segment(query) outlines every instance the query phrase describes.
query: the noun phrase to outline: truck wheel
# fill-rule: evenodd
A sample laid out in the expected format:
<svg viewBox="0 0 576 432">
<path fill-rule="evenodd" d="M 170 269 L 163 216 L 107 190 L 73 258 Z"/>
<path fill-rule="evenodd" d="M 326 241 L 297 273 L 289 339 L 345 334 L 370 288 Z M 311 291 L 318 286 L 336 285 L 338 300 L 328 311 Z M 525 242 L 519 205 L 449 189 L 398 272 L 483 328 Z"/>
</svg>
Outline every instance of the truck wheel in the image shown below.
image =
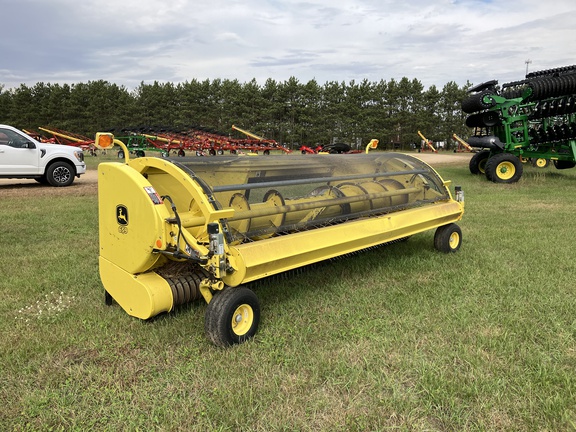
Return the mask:
<svg viewBox="0 0 576 432">
<path fill-rule="evenodd" d="M 451 223 L 446 225 L 438 227 L 435 233 L 434 240 L 434 246 L 438 251 L 446 253 L 456 252 L 460 248 L 462 241 L 462 233 L 460 228 L 456 223 Z"/>
<path fill-rule="evenodd" d="M 518 157 L 507 153 L 499 153 L 489 158 L 486 163 L 485 172 L 487 179 L 496 183 L 512 183 L 516 182 L 521 178 L 523 171 L 523 167 Z"/>
<path fill-rule="evenodd" d="M 260 307 L 258 299 L 254 292 L 247 288 L 243 287 L 232 288 L 228 287 L 223 290 L 215 293 L 206 310 L 205 321 L 205 332 L 208 339 L 217 346 L 225 347 L 243 342 L 254 336 L 257 330 L 260 318 Z"/>
<path fill-rule="evenodd" d="M 474 154 L 469 163 L 469 169 L 472 174 L 485 174 L 485 166 L 490 154 L 490 150 L 484 150 Z"/>
<path fill-rule="evenodd" d="M 48 166 L 46 172 L 46 178 L 49 184 L 53 186 L 59 187 L 70 186 L 73 182 L 75 173 L 73 167 L 69 163 L 61 161 L 57 161 Z"/>
</svg>

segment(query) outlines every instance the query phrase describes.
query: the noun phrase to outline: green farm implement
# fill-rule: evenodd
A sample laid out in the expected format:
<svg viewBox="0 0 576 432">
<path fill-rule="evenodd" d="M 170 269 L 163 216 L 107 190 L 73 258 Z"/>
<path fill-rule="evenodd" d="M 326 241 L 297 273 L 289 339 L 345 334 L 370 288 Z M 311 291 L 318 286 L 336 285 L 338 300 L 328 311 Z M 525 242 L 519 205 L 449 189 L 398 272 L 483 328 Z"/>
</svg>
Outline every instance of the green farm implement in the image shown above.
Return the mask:
<svg viewBox="0 0 576 432">
<path fill-rule="evenodd" d="M 551 161 L 557 169 L 564 169 L 576 166 L 576 65 L 529 73 L 524 80 L 508 83 L 498 86 L 498 81 L 494 80 L 477 85 L 469 90 L 469 97 L 462 102 L 462 110 L 469 115 L 466 120 L 466 125 L 474 129 L 474 134 L 466 140 L 470 146 L 483 149 L 472 157 L 469 167 L 472 174 L 484 174 L 490 180 L 497 183 L 514 183 L 522 177 L 524 161 L 532 160 L 535 166 L 544 167 Z"/>
</svg>

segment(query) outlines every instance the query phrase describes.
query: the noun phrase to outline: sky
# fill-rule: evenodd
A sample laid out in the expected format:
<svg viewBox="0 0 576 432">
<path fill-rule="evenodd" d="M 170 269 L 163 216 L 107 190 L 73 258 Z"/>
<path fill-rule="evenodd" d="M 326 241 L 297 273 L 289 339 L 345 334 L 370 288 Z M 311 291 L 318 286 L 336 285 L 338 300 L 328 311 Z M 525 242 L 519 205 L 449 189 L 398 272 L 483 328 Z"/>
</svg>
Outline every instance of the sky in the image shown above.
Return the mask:
<svg viewBox="0 0 576 432">
<path fill-rule="evenodd" d="M 440 89 L 448 82 L 477 84 L 494 79 L 502 83 L 520 80 L 529 72 L 576 64 L 576 0 L 184 0 L 0 0 L 0 87 L 7 89 L 39 82 L 65 84 L 103 80 L 133 89 L 143 83 L 227 79 L 245 82 L 255 79 L 262 84 L 269 78 L 281 82 L 293 77 L 303 84 L 314 79 L 321 85 L 327 82 L 374 81 L 408 78 L 417 79 L 427 88 L 434 85 Z"/>
</svg>

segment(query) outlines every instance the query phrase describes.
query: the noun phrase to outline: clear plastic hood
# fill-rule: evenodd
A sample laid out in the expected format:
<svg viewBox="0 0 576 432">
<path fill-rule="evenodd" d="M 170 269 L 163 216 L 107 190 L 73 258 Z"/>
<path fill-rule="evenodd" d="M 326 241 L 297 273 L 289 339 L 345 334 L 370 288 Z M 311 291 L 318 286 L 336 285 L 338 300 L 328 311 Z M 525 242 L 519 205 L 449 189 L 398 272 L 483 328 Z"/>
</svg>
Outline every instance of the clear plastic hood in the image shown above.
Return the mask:
<svg viewBox="0 0 576 432">
<path fill-rule="evenodd" d="M 277 235 L 339 223 L 349 220 L 394 212 L 449 198 L 450 194 L 439 175 L 428 165 L 414 157 L 402 154 L 382 153 L 335 155 L 247 156 L 175 159 L 171 161 L 184 169 L 211 192 L 218 208 L 234 208 L 235 214 L 227 222 L 232 241 L 241 242 L 266 238 Z"/>
</svg>

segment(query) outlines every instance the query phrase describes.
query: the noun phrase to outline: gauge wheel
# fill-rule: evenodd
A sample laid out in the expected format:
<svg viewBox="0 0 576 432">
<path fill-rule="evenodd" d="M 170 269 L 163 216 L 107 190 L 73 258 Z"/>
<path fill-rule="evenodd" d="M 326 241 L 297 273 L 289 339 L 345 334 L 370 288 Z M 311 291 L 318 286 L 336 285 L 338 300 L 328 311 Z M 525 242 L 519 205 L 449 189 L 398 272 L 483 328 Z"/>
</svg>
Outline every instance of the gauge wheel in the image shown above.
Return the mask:
<svg viewBox="0 0 576 432">
<path fill-rule="evenodd" d="M 228 287 L 223 290 L 215 293 L 206 310 L 205 321 L 205 332 L 208 339 L 217 346 L 225 347 L 244 342 L 254 336 L 258 328 L 260 317 L 260 307 L 258 299 L 254 292 L 245 287 Z"/>
<path fill-rule="evenodd" d="M 532 162 L 533 166 L 539 168 L 545 168 L 549 166 L 550 162 L 548 159 L 542 158 L 536 158 L 532 160 Z"/>
<path fill-rule="evenodd" d="M 135 153 L 136 157 L 145 157 L 145 152 L 142 150 L 137 150 Z"/>
<path fill-rule="evenodd" d="M 462 243 L 462 233 L 460 227 L 454 223 L 449 224 L 438 227 L 435 233 L 434 240 L 434 246 L 438 251 L 446 253 L 456 252 L 460 247 Z"/>
<path fill-rule="evenodd" d="M 117 156 L 118 159 L 123 159 L 124 157 L 124 152 L 125 151 L 122 150 L 118 151 Z"/>
<path fill-rule="evenodd" d="M 523 167 L 518 157 L 508 153 L 499 153 L 489 158 L 486 164 L 486 170 L 485 174 L 488 180 L 497 183 L 512 183 L 516 182 L 521 178 L 523 171 Z"/>
<path fill-rule="evenodd" d="M 485 166 L 490 154 L 490 150 L 484 150 L 474 154 L 469 163 L 469 169 L 472 174 L 485 174 Z"/>
</svg>

